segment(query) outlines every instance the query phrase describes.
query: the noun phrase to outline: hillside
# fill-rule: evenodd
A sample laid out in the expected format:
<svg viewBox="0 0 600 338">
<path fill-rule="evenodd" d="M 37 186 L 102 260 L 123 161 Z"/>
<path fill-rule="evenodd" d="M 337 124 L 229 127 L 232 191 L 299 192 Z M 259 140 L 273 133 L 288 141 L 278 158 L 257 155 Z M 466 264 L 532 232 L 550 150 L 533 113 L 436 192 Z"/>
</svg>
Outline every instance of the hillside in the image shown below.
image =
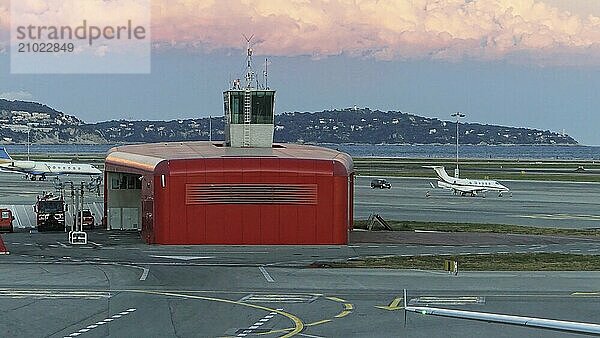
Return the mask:
<svg viewBox="0 0 600 338">
<path fill-rule="evenodd" d="M 209 119 L 205 118 L 164 121 L 134 121 L 120 120 L 86 124 L 74 116 L 65 114 L 42 104 L 30 102 L 0 100 L 0 143 L 26 143 L 29 134 L 31 142 L 42 143 L 118 143 L 199 140 L 207 140 L 209 136 Z M 316 112 L 300 112 L 284 113 L 276 116 L 275 142 L 322 143 L 417 144 L 446 144 L 455 142 L 456 123 L 423 117 L 398 111 L 383 112 L 378 110 L 362 109 L 347 109 Z M 460 123 L 461 144 L 578 144 L 572 137 L 553 132 L 533 129 L 466 123 Z M 223 117 L 212 119 L 212 134 L 214 140 L 223 140 Z"/>
</svg>

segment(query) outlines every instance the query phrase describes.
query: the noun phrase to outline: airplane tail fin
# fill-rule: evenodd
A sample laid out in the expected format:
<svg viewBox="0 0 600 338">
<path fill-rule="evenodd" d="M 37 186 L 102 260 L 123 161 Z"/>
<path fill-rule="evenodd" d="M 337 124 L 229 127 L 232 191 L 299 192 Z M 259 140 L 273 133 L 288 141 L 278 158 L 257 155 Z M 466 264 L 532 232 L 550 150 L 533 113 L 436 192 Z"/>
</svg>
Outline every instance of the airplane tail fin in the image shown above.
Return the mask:
<svg viewBox="0 0 600 338">
<path fill-rule="evenodd" d="M 4 147 L 1 147 L 0 150 L 0 160 L 11 160 L 12 162 L 12 159 Z"/>
<path fill-rule="evenodd" d="M 445 170 L 444 166 L 423 166 L 423 168 L 427 168 L 435 170 L 436 173 L 439 179 L 443 181 L 448 182 L 452 179 L 451 178 L 447 173 Z"/>
</svg>

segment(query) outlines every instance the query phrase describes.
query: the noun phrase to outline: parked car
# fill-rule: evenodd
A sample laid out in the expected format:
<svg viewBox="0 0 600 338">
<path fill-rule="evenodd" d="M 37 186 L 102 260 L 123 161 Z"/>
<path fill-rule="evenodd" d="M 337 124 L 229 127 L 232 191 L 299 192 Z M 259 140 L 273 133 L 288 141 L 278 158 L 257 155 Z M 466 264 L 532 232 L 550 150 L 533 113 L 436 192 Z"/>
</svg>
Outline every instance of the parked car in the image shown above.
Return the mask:
<svg viewBox="0 0 600 338">
<path fill-rule="evenodd" d="M 95 220 L 94 216 L 90 210 L 89 209 L 85 209 L 81 211 L 83 218 L 83 228 L 86 229 L 93 229 L 95 226 Z"/>
<path fill-rule="evenodd" d="M 391 189 L 391 185 L 387 180 L 383 179 L 375 179 L 371 181 L 371 188 L 373 189 L 377 188 L 382 189 Z"/>
<path fill-rule="evenodd" d="M 7 209 L 0 209 L 0 231 L 14 232 L 13 231 L 13 223 L 14 217 L 12 214 L 11 210 Z"/>
</svg>

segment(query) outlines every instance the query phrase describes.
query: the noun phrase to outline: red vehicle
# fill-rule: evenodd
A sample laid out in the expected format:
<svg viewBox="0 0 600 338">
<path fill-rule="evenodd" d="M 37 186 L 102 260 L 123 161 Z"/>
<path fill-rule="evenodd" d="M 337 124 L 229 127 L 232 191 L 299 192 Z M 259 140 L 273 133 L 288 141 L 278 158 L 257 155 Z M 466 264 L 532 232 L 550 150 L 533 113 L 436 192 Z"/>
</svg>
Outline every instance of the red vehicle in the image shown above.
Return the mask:
<svg viewBox="0 0 600 338">
<path fill-rule="evenodd" d="M 86 229 L 93 229 L 95 225 L 95 220 L 94 216 L 90 210 L 89 209 L 85 209 L 81 211 L 81 212 L 83 216 L 83 228 Z M 80 218 L 78 219 L 81 219 L 81 215 L 79 216 Z"/>
<path fill-rule="evenodd" d="M 0 209 L 0 230 L 3 231 L 13 232 L 13 223 L 14 217 L 12 214 L 11 210 L 7 209 Z"/>
</svg>

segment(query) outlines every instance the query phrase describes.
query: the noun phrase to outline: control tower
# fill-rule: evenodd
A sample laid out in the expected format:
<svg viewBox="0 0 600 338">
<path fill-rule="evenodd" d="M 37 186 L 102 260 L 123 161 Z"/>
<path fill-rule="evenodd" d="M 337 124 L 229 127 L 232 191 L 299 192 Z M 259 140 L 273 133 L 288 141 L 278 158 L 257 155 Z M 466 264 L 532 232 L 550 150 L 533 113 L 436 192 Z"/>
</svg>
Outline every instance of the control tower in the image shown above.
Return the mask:
<svg viewBox="0 0 600 338">
<path fill-rule="evenodd" d="M 252 58 L 253 51 L 250 44 L 251 38 L 248 40 L 246 66 L 245 82 L 242 86 L 241 80 L 237 79 L 231 84 L 231 88 L 224 92 L 225 136 L 225 145 L 231 147 L 240 147 L 271 148 L 273 143 L 274 125 L 274 116 L 275 90 L 268 89 L 268 77 L 267 64 L 265 64 L 264 79 L 265 85 L 260 84 L 253 69 Z"/>
</svg>

